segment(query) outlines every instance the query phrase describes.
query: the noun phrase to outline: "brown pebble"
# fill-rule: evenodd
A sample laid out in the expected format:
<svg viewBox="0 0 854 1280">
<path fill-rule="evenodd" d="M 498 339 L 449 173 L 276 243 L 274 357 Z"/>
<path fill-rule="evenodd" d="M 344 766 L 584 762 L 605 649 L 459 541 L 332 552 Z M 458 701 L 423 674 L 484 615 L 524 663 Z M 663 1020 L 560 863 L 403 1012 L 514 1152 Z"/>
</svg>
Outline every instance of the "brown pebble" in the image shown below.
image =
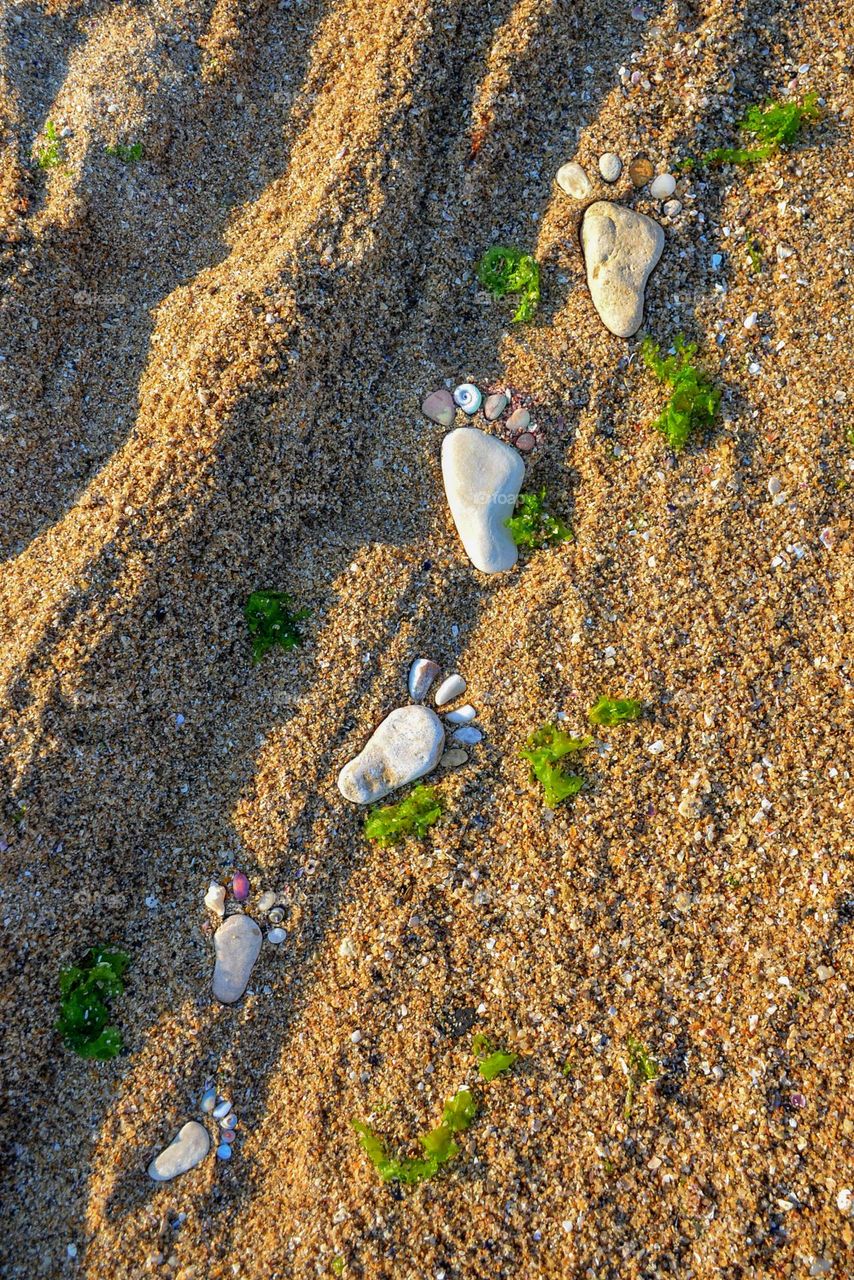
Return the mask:
<svg viewBox="0 0 854 1280">
<path fill-rule="evenodd" d="M 654 175 L 654 166 L 648 157 L 641 155 L 634 158 L 629 165 L 629 175 L 632 182 L 635 187 L 642 187 L 650 181 Z"/>
<path fill-rule="evenodd" d="M 525 432 L 516 439 L 515 444 L 518 449 L 523 452 L 529 452 L 535 447 L 536 441 L 535 436 L 529 432 Z"/>
<path fill-rule="evenodd" d="M 450 392 L 446 389 L 440 389 L 427 396 L 422 405 L 422 412 L 431 420 L 442 426 L 449 427 L 453 425 L 456 413 L 456 405 Z"/>
<path fill-rule="evenodd" d="M 506 423 L 508 430 L 512 432 L 516 431 L 521 432 L 526 431 L 531 421 L 530 412 L 523 407 L 516 410 L 508 419 Z"/>
</svg>

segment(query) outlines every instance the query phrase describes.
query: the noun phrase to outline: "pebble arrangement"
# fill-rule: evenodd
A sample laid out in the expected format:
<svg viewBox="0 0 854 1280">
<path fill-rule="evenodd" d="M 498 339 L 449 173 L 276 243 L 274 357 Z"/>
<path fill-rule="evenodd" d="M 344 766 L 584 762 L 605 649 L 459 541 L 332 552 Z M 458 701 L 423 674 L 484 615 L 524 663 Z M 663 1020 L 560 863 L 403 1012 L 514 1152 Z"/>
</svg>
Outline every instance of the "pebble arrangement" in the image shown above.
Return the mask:
<svg viewBox="0 0 854 1280">
<path fill-rule="evenodd" d="M 209 1130 L 203 1123 L 193 1120 L 185 1123 L 172 1140 L 151 1162 L 148 1169 L 149 1178 L 157 1182 L 169 1181 L 195 1167 L 205 1159 L 212 1145 Z M 216 1144 L 216 1157 L 221 1160 L 230 1160 L 239 1120 L 231 1101 L 218 1093 L 213 1085 L 207 1084 L 200 1100 L 200 1111 L 217 1125 Z"/>
</svg>

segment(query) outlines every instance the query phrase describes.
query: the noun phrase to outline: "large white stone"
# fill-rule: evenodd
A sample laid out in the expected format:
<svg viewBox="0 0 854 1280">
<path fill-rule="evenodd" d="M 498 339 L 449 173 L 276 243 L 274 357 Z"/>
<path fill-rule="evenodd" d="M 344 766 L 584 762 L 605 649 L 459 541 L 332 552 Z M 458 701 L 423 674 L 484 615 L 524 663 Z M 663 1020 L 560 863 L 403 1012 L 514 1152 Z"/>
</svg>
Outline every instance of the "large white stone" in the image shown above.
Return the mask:
<svg viewBox="0 0 854 1280">
<path fill-rule="evenodd" d="M 517 561 L 517 548 L 504 523 L 512 515 L 524 475 L 524 464 L 518 452 L 508 444 L 475 428 L 463 427 L 445 435 L 442 447 L 442 469 L 444 485 L 451 512 L 466 553 L 476 568 L 488 574 L 510 569 Z"/>
<path fill-rule="evenodd" d="M 214 944 L 216 956 L 213 978 L 213 995 L 223 1003 L 230 1004 L 238 1000 L 245 990 L 261 947 L 262 935 L 258 924 L 247 915 L 237 914 L 227 918 L 214 934 Z"/>
<path fill-rule="evenodd" d="M 436 768 L 444 748 L 445 734 L 439 717 L 429 708 L 422 705 L 410 705 L 395 709 L 383 720 L 361 752 L 341 770 L 338 780 L 339 789 L 346 799 L 359 804 L 368 804 L 379 800 L 396 789 L 423 776 Z"/>
<path fill-rule="evenodd" d="M 172 1141 L 148 1166 L 148 1176 L 155 1181 L 167 1181 L 193 1168 L 205 1158 L 210 1148 L 210 1137 L 206 1128 L 198 1121 L 190 1121 L 183 1126 Z"/>
<path fill-rule="evenodd" d="M 630 337 L 640 329 L 643 319 L 645 288 L 648 277 L 660 258 L 664 244 L 664 233 L 659 224 L 647 216 L 611 202 L 597 201 L 586 210 L 582 224 L 581 239 L 587 271 L 587 281 L 595 308 L 606 326 L 615 336 Z"/>
</svg>

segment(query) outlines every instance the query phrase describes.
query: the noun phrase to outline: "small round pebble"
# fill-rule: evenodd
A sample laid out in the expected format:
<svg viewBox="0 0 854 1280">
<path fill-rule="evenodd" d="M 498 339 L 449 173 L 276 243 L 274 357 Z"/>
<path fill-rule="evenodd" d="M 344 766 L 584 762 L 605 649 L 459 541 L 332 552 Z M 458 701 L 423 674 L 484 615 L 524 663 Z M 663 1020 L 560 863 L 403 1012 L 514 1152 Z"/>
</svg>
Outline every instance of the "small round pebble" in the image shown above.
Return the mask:
<svg viewBox="0 0 854 1280">
<path fill-rule="evenodd" d="M 276 892 L 268 890 L 263 893 L 260 898 L 257 905 L 259 911 L 266 914 L 271 908 L 275 907 L 277 900 Z"/>
<path fill-rule="evenodd" d="M 216 1155 L 219 1160 L 229 1160 L 232 1155 L 232 1148 L 230 1144 L 223 1142 L 216 1148 Z"/>
<path fill-rule="evenodd" d="M 233 1129 L 229 1129 L 221 1132 L 220 1136 L 221 1142 L 229 1145 L 233 1144 L 236 1139 L 236 1131 Z"/>
<path fill-rule="evenodd" d="M 599 159 L 599 170 L 602 177 L 606 182 L 611 183 L 616 182 L 622 171 L 623 165 L 619 156 L 614 153 L 604 153 Z"/>
<path fill-rule="evenodd" d="M 664 173 L 657 176 L 652 182 L 650 186 L 650 193 L 653 198 L 657 200 L 666 200 L 675 193 L 676 185 L 676 180 L 674 176 L 668 173 Z"/>
<path fill-rule="evenodd" d="M 286 930 L 279 927 L 274 927 L 268 931 L 267 938 L 269 942 L 275 945 L 281 944 L 286 939 L 287 935 Z"/>
<path fill-rule="evenodd" d="M 248 878 L 244 872 L 238 871 L 234 873 L 231 887 L 233 896 L 237 902 L 244 902 L 248 899 L 250 892 L 250 886 Z"/>
<path fill-rule="evenodd" d="M 677 199 L 673 199 L 665 202 L 663 206 L 663 211 L 664 215 L 670 218 L 676 217 L 682 210 L 682 203 Z"/>
<path fill-rule="evenodd" d="M 509 431 L 513 432 L 520 431 L 518 432 L 526 431 L 530 424 L 531 418 L 530 412 L 525 407 L 520 407 L 507 419 L 506 426 Z"/>
<path fill-rule="evenodd" d="M 630 162 L 629 169 L 629 176 L 634 186 L 639 188 L 644 186 L 651 181 L 654 175 L 654 167 L 649 158 L 644 155 L 638 155 Z"/>
<path fill-rule="evenodd" d="M 524 453 L 530 452 L 536 446 L 536 438 L 531 432 L 524 432 L 515 440 L 515 445 L 518 450 Z"/>
<path fill-rule="evenodd" d="M 350 1038 L 352 1043 L 357 1044 L 361 1041 L 362 1037 L 361 1031 L 356 1030 L 351 1033 Z"/>
<path fill-rule="evenodd" d="M 570 161 L 560 167 L 556 175 L 555 180 L 559 188 L 566 194 L 572 198 L 582 200 L 588 197 L 592 190 L 592 185 L 586 172 L 578 162 Z"/>
</svg>

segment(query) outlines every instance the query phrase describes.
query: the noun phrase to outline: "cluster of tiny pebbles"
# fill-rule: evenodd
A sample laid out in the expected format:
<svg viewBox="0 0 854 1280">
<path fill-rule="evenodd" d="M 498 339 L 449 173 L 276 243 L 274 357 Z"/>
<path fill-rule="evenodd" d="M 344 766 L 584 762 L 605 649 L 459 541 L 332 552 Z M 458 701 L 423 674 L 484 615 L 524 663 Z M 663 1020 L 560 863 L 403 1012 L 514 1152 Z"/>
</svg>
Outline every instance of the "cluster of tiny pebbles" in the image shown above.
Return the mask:
<svg viewBox="0 0 854 1280">
<path fill-rule="evenodd" d="M 217 1124 L 219 1129 L 216 1157 L 221 1160 L 229 1160 L 232 1155 L 232 1146 L 235 1141 L 238 1122 L 238 1117 L 230 1100 L 219 1094 L 213 1085 L 207 1084 L 200 1103 L 203 1114 L 210 1115 Z"/>
<path fill-rule="evenodd" d="M 509 408 L 510 412 L 501 425 L 518 450 L 525 455 L 529 453 L 538 445 L 538 428 L 532 421 L 530 410 L 523 406 L 513 408 L 512 403 L 513 398 L 509 389 L 501 389 L 484 394 L 473 382 L 459 384 L 452 392 L 447 388 L 441 388 L 429 394 L 422 403 L 421 408 L 426 417 L 441 426 L 450 428 L 454 425 L 457 409 L 461 409 L 467 416 L 472 417 L 481 411 L 486 422 L 498 422 Z"/>
</svg>

